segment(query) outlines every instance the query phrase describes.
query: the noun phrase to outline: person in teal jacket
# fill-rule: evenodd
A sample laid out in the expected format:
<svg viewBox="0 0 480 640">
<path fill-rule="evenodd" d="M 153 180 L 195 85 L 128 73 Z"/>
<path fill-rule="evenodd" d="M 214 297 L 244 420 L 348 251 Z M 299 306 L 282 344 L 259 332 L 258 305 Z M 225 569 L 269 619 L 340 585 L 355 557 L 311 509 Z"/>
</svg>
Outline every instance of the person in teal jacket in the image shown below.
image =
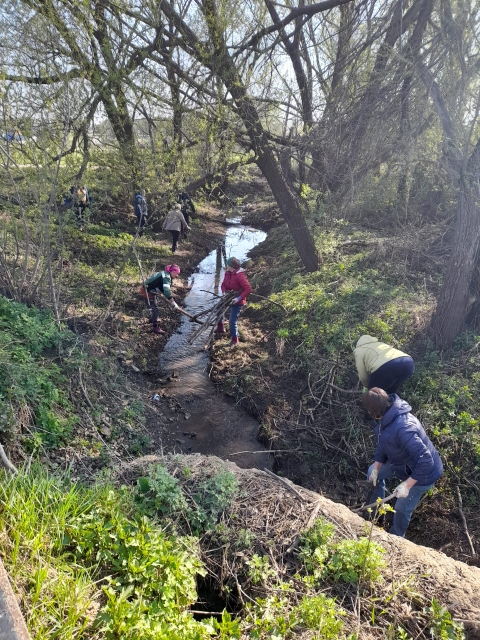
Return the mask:
<svg viewBox="0 0 480 640">
<path fill-rule="evenodd" d="M 140 293 L 145 300 L 147 305 L 151 311 L 152 315 L 151 319 L 153 333 L 160 334 L 166 333 L 159 327 L 158 320 L 158 308 L 156 302 L 156 295 L 161 294 L 168 300 L 173 307 L 177 308 L 178 306 L 172 296 L 171 289 L 173 281 L 180 273 L 180 268 L 175 264 L 169 264 L 163 270 L 155 273 L 145 280 L 145 284 L 141 286 Z"/>
</svg>

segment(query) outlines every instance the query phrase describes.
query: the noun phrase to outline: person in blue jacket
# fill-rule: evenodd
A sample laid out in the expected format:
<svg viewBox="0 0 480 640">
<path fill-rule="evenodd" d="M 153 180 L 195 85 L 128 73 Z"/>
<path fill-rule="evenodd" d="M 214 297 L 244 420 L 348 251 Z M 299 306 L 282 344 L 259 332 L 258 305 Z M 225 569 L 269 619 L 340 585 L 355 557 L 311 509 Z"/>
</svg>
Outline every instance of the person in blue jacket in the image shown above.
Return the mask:
<svg viewBox="0 0 480 640">
<path fill-rule="evenodd" d="M 375 387 L 363 394 L 362 399 L 363 406 L 377 423 L 375 430 L 377 445 L 373 463 L 368 470 L 367 477 L 374 487 L 370 502 L 385 498 L 385 480 L 397 478 L 401 481 L 395 490 L 396 497 L 395 512 L 392 526 L 388 532 L 403 538 L 408 527 L 412 514 L 420 499 L 443 474 L 443 465 L 439 455 L 418 419 L 412 415 L 410 405 L 396 394 L 388 394 L 382 389 Z"/>
</svg>

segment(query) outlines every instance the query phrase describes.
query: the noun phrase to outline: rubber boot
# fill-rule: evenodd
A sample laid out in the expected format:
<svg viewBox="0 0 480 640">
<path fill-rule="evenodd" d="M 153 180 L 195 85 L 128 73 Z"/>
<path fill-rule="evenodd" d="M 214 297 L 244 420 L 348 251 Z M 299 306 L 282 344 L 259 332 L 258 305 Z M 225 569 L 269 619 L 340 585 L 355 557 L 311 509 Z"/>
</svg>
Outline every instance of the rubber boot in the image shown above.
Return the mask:
<svg viewBox="0 0 480 640">
<path fill-rule="evenodd" d="M 219 322 L 216 329 L 216 333 L 219 334 L 225 334 L 225 329 L 224 322 Z"/>
<path fill-rule="evenodd" d="M 166 332 L 159 327 L 160 326 L 155 326 L 155 324 L 152 328 L 152 331 L 156 334 L 163 334 Z"/>
<path fill-rule="evenodd" d="M 234 346 L 238 345 L 239 339 L 237 336 L 231 338 L 230 347 L 234 347 Z"/>
</svg>

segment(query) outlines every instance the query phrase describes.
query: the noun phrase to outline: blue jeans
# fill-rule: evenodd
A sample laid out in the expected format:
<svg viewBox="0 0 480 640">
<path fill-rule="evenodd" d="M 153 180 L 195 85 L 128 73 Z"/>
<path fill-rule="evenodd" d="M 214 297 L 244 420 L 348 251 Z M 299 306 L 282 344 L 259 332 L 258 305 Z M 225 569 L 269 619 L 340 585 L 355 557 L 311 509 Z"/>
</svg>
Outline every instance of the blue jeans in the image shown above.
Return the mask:
<svg viewBox="0 0 480 640">
<path fill-rule="evenodd" d="M 429 485 L 420 485 L 417 483 L 410 489 L 407 498 L 396 498 L 395 511 L 392 525 L 389 531 L 391 534 L 404 537 L 414 510 L 424 493 L 432 487 L 433 483 Z M 384 499 L 385 495 L 385 480 L 396 477 L 396 473 L 388 462 L 385 462 L 379 470 L 377 485 L 375 486 L 368 502 L 374 503 L 378 498 Z M 367 478 L 368 480 L 373 469 L 373 464 L 368 469 Z"/>
<path fill-rule="evenodd" d="M 409 356 L 403 356 L 389 361 L 384 364 L 375 371 L 369 377 L 368 388 L 377 387 L 383 389 L 387 394 L 396 393 L 399 386 L 413 375 L 415 368 L 413 359 Z"/>
<path fill-rule="evenodd" d="M 231 338 L 238 337 L 238 318 L 240 313 L 242 309 L 242 305 L 231 305 L 230 309 L 229 322 L 229 330 Z"/>
</svg>

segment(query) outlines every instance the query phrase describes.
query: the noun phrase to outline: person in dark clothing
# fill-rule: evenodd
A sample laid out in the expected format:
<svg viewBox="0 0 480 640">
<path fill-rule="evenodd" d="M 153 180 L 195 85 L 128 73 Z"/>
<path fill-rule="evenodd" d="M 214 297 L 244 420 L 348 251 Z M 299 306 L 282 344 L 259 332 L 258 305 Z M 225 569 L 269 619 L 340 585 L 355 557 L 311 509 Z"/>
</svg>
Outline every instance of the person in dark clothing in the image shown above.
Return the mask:
<svg viewBox="0 0 480 640">
<path fill-rule="evenodd" d="M 196 212 L 194 204 L 192 200 L 187 192 L 180 192 L 177 197 L 177 203 L 181 205 L 181 210 L 187 224 L 189 225 L 191 216 L 195 215 Z"/>
<path fill-rule="evenodd" d="M 374 487 L 370 502 L 385 498 L 385 480 L 396 478 L 402 481 L 395 489 L 396 498 L 394 518 L 390 533 L 397 536 L 404 537 L 414 510 L 421 498 L 443 474 L 443 465 L 439 455 L 418 419 L 412 415 L 410 405 L 395 394 L 388 394 L 382 389 L 374 387 L 362 395 L 362 405 L 374 419 L 378 421 L 375 431 L 377 446 L 373 464 L 368 468 L 367 477 Z"/>
<path fill-rule="evenodd" d="M 146 301 L 147 306 L 151 311 L 152 315 L 151 319 L 153 332 L 157 334 L 161 334 L 166 333 L 159 327 L 158 318 L 159 314 L 155 296 L 159 294 L 163 295 L 170 303 L 176 309 L 178 306 L 172 296 L 171 290 L 172 282 L 180 273 L 180 268 L 175 264 L 169 264 L 163 270 L 155 273 L 145 280 L 145 284 L 141 286 L 140 293 Z"/>
<path fill-rule="evenodd" d="M 141 190 L 136 193 L 134 203 L 134 208 L 135 214 L 137 218 L 137 224 L 138 234 L 140 237 L 143 233 L 143 229 L 147 221 L 148 214 L 147 209 L 147 203 L 145 199 L 145 191 Z"/>
</svg>

